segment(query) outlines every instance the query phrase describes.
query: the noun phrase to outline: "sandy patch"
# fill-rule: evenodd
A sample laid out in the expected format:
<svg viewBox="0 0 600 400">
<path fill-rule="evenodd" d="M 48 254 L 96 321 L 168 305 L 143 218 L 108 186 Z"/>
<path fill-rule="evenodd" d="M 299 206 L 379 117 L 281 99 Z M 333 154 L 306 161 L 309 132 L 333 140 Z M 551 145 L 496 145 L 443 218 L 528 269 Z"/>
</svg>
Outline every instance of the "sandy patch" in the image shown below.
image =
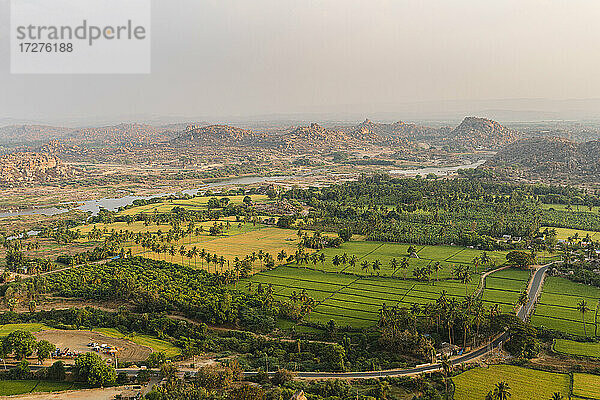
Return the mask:
<svg viewBox="0 0 600 400">
<path fill-rule="evenodd" d="M 106 344 L 111 346 L 115 346 L 119 349 L 117 356 L 119 361 L 141 361 L 146 359 L 152 352 L 151 348 L 137 344 L 129 340 L 122 338 L 115 338 L 91 331 L 71 330 L 47 330 L 34 333 L 37 340 L 47 340 L 58 348 L 63 349 L 68 348 L 72 351 L 81 352 L 85 353 L 92 350 L 87 345 L 92 342 L 100 344 Z M 112 358 L 109 354 L 98 353 L 104 358 Z"/>
</svg>

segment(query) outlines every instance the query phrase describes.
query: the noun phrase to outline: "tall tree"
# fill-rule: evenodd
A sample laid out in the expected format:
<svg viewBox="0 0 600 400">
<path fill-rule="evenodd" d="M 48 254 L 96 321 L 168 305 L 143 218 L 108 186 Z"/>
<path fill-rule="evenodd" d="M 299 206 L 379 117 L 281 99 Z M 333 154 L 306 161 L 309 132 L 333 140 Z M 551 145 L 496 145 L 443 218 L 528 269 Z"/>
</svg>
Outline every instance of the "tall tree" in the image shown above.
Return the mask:
<svg viewBox="0 0 600 400">
<path fill-rule="evenodd" d="M 583 324 L 584 330 L 584 336 L 588 337 L 587 336 L 585 315 L 590 309 L 588 306 L 586 299 L 582 299 L 577 305 L 577 310 L 581 313 L 582 317 Z"/>
<path fill-rule="evenodd" d="M 511 397 L 510 388 L 510 387 L 506 381 L 501 381 L 496 384 L 496 386 L 494 390 L 494 398 L 497 400 L 507 400 Z"/>
</svg>

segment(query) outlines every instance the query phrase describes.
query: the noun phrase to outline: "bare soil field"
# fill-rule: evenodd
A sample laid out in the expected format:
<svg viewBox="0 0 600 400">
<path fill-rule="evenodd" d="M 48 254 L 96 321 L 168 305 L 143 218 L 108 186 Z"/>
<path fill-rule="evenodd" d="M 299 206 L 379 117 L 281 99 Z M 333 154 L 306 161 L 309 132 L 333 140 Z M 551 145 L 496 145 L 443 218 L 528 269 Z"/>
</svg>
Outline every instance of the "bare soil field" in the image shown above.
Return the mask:
<svg viewBox="0 0 600 400">
<path fill-rule="evenodd" d="M 34 334 L 37 340 L 47 340 L 52 343 L 57 347 L 61 349 L 68 348 L 73 351 L 84 352 L 92 351 L 86 344 L 93 342 L 100 344 L 105 344 L 116 347 L 120 349 L 117 356 L 120 361 L 138 361 L 145 360 L 152 352 L 151 348 L 137 344 L 127 339 L 110 337 L 95 332 L 89 331 L 52 330 L 38 332 Z M 113 358 L 110 355 L 99 353 L 104 358 Z"/>
<path fill-rule="evenodd" d="M 132 391 L 130 386 L 121 386 L 119 387 L 89 389 L 64 391 L 52 393 L 30 393 L 1 398 L 24 400 L 74 400 L 105 400 L 114 399 L 116 395 L 131 395 L 137 391 Z"/>
</svg>

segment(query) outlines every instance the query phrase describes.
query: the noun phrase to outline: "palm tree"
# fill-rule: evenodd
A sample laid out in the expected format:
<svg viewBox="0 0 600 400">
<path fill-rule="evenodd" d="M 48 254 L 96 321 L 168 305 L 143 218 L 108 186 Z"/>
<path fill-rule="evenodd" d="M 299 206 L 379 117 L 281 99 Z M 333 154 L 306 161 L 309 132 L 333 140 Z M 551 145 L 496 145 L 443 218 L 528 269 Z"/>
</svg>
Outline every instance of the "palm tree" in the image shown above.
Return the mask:
<svg viewBox="0 0 600 400">
<path fill-rule="evenodd" d="M 441 264 L 440 262 L 436 262 L 433 266 L 433 271 L 435 271 L 436 275 L 436 281 L 438 281 L 439 280 L 438 273 L 441 268 Z"/>
<path fill-rule="evenodd" d="M 478 268 L 480 264 L 481 260 L 479 257 L 474 257 L 472 261 L 472 262 L 475 267 L 475 273 L 479 272 L 478 271 Z"/>
<path fill-rule="evenodd" d="M 212 255 L 208 252 L 206 252 L 205 257 L 205 259 L 207 263 L 207 272 L 210 272 L 210 266 L 212 259 Z"/>
<path fill-rule="evenodd" d="M 489 309 L 490 317 L 494 317 L 500 315 L 501 311 L 500 310 L 499 304 L 492 304 Z"/>
<path fill-rule="evenodd" d="M 462 271 L 460 275 L 460 279 L 463 284 L 465 284 L 465 296 L 469 295 L 468 294 L 468 285 L 472 280 L 468 265 L 462 269 Z"/>
<path fill-rule="evenodd" d="M 319 260 L 321 263 L 322 265 L 322 269 L 324 266 L 324 264 L 326 257 L 324 253 L 321 253 L 319 256 Z"/>
<path fill-rule="evenodd" d="M 205 258 L 206 260 L 207 253 L 205 249 L 201 249 L 198 253 L 199 258 L 200 256 L 201 262 L 201 267 L 203 270 L 203 265 Z"/>
<path fill-rule="evenodd" d="M 277 258 L 280 263 L 281 264 L 283 260 L 285 260 L 287 256 L 286 252 L 283 249 L 278 253 Z"/>
<path fill-rule="evenodd" d="M 428 281 L 428 283 L 431 283 L 431 276 L 433 272 L 433 268 L 431 264 L 429 264 L 425 267 L 425 271 L 424 271 L 427 277 Z"/>
<path fill-rule="evenodd" d="M 482 302 L 479 302 L 473 311 L 473 322 L 475 323 L 476 327 L 476 337 L 480 336 L 479 335 L 480 326 L 485 322 L 485 310 L 481 303 Z M 474 342 L 475 342 L 475 338 L 474 337 Z"/>
<path fill-rule="evenodd" d="M 291 293 L 290 300 L 295 303 L 296 302 L 299 300 L 299 296 L 296 291 L 294 291 Z"/>
<path fill-rule="evenodd" d="M 194 259 L 194 268 L 197 268 L 197 260 L 198 250 L 196 246 L 193 246 L 190 253 L 191 255 Z"/>
<path fill-rule="evenodd" d="M 582 314 L 582 318 L 584 330 L 584 336 L 586 336 L 587 338 L 585 316 L 586 312 L 590 311 L 590 308 L 589 308 L 586 300 L 582 299 L 577 305 L 577 310 Z"/>
<path fill-rule="evenodd" d="M 186 249 L 185 257 L 191 260 L 193 257 L 193 253 L 191 249 L 187 250 Z"/>
<path fill-rule="evenodd" d="M 310 256 L 310 258 L 311 260 L 315 269 L 316 269 L 316 266 L 319 260 L 318 254 L 314 253 Z"/>
<path fill-rule="evenodd" d="M 220 267 L 221 273 L 223 273 L 224 264 L 227 262 L 224 256 L 220 256 L 218 260 L 218 263 Z"/>
<path fill-rule="evenodd" d="M 219 256 L 217 254 L 213 254 L 211 260 L 214 266 L 215 270 L 215 275 L 217 272 L 217 265 L 219 261 Z"/>
<path fill-rule="evenodd" d="M 563 400 L 563 398 L 564 398 L 560 392 L 554 392 L 550 400 Z"/>
<path fill-rule="evenodd" d="M 337 255 L 335 255 L 332 259 L 332 264 L 336 267 L 340 265 L 341 261 L 339 256 Z"/>
<path fill-rule="evenodd" d="M 348 263 L 349 258 L 347 254 L 348 253 L 343 253 L 343 254 L 340 258 L 341 263 L 342 265 L 346 265 L 347 261 Z"/>
<path fill-rule="evenodd" d="M 453 336 L 452 329 L 454 325 L 456 318 L 458 307 L 456 300 L 454 298 L 450 298 L 447 302 L 445 308 L 445 318 L 446 326 L 448 330 L 448 341 L 451 345 L 453 342 Z"/>
<path fill-rule="evenodd" d="M 445 387 L 445 391 L 447 395 L 448 393 L 448 381 L 453 369 L 453 365 L 452 363 L 446 354 L 442 354 L 441 365 L 444 378 Z"/>
<path fill-rule="evenodd" d="M 506 381 L 501 381 L 496 384 L 496 386 L 494 390 L 494 398 L 497 400 L 507 400 L 511 397 L 510 388 L 510 387 Z"/>
<path fill-rule="evenodd" d="M 169 254 L 171 257 L 171 263 L 173 263 L 173 257 L 174 257 L 176 253 L 175 248 L 176 247 L 172 246 L 169 249 Z"/>
<path fill-rule="evenodd" d="M 187 252 L 185 247 L 186 246 L 182 245 L 179 250 L 179 254 L 181 255 L 182 265 L 184 265 L 184 256 L 185 256 Z"/>
<path fill-rule="evenodd" d="M 367 262 L 366 260 L 361 263 L 361 269 L 366 273 L 368 270 L 370 265 L 368 261 Z"/>
<path fill-rule="evenodd" d="M 403 271 L 403 279 L 406 279 L 406 271 L 409 267 L 409 261 L 407 257 L 404 257 L 401 262 L 400 265 L 400 267 Z"/>
<path fill-rule="evenodd" d="M 236 277 L 235 284 L 236 289 L 237 287 L 237 281 L 239 280 L 241 269 L 241 262 L 239 258 L 239 257 L 236 256 L 234 259 L 233 263 L 233 267 Z"/>
<path fill-rule="evenodd" d="M 523 291 L 519 296 L 517 301 L 517 305 L 521 307 L 524 307 L 529 301 L 529 297 L 526 291 Z"/>
<path fill-rule="evenodd" d="M 414 246 L 410 245 L 407 250 L 407 254 L 410 256 L 412 256 L 415 252 L 416 254 L 416 248 Z"/>
<path fill-rule="evenodd" d="M 349 260 L 349 265 L 353 268 L 355 267 L 358 260 L 358 258 L 354 255 L 352 255 Z"/>
<path fill-rule="evenodd" d="M 390 266 L 393 272 L 394 275 L 398 267 L 398 262 L 396 258 L 392 258 L 390 262 Z"/>
<path fill-rule="evenodd" d="M 418 316 L 421 312 L 421 308 L 418 303 L 412 303 L 412 304 L 410 308 L 410 312 L 413 318 L 413 328 L 416 333 L 417 330 L 417 324 Z"/>
<path fill-rule="evenodd" d="M 372 268 L 373 272 L 377 271 L 378 275 L 380 273 L 378 272 L 381 268 L 381 262 L 378 260 L 374 260 L 372 264 Z"/>
<path fill-rule="evenodd" d="M 481 265 L 486 266 L 492 261 L 488 254 L 484 251 L 480 256 L 480 261 Z"/>
</svg>

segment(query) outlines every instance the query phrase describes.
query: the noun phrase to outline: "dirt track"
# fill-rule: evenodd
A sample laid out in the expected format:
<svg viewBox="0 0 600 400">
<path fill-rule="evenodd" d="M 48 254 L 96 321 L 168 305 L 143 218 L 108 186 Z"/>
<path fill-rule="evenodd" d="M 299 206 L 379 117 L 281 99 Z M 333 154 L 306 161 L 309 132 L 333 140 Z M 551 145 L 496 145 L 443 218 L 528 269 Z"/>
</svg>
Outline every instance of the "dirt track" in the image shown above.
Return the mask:
<svg viewBox="0 0 600 400">
<path fill-rule="evenodd" d="M 44 339 L 61 349 L 69 348 L 71 350 L 82 352 L 87 352 L 92 350 L 86 344 L 93 342 L 115 346 L 121 350 L 117 354 L 119 361 L 138 361 L 145 360 L 153 351 L 148 347 L 137 344 L 129 340 L 120 338 L 116 338 L 89 331 L 71 330 L 47 330 L 34 333 L 35 337 L 39 340 Z M 111 358 L 111 356 L 100 353 L 103 358 Z"/>
</svg>

